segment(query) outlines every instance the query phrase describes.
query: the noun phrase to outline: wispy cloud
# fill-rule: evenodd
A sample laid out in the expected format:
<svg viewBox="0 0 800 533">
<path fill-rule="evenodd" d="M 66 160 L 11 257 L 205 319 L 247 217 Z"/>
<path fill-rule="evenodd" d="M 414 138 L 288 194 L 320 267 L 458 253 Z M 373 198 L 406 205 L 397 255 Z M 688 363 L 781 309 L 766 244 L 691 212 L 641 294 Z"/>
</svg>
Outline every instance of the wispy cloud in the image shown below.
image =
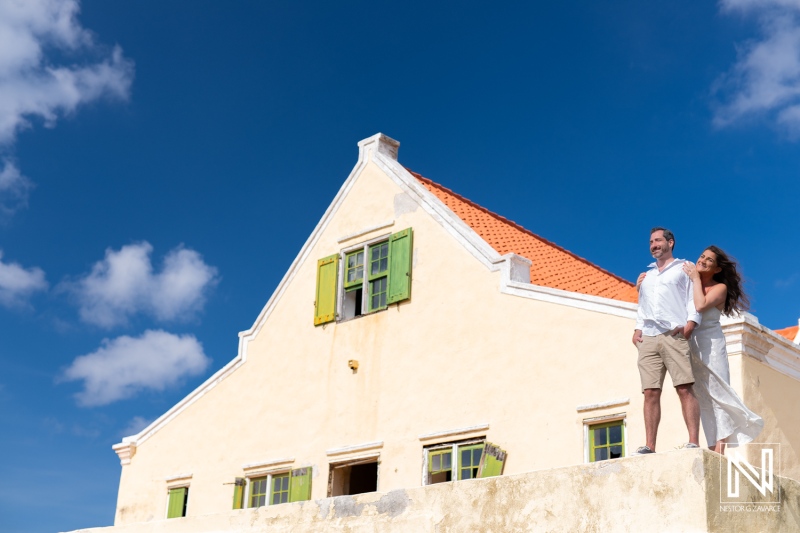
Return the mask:
<svg viewBox="0 0 800 533">
<path fill-rule="evenodd" d="M 800 278 L 800 273 L 793 273 L 787 277 L 775 280 L 774 284 L 776 288 L 781 289 L 785 289 L 790 287 L 794 285 Z"/>
<path fill-rule="evenodd" d="M 21 174 L 14 162 L 5 157 L 0 163 L 0 221 L 11 216 L 18 210 L 27 206 L 29 192 L 32 187 L 32 183 L 28 178 Z"/>
<path fill-rule="evenodd" d="M 147 419 L 143 417 L 139 416 L 134 416 L 122 430 L 121 432 L 121 436 L 129 436 L 137 434 L 151 423 L 154 419 Z"/>
<path fill-rule="evenodd" d="M 105 339 L 99 349 L 91 353 L 77 357 L 57 381 L 83 380 L 83 390 L 75 396 L 80 406 L 100 406 L 131 397 L 144 390 L 160 391 L 176 385 L 185 377 L 198 375 L 204 372 L 210 363 L 199 341 L 193 335 L 177 335 L 159 330 L 149 330 L 139 337 L 121 336 L 111 340 Z"/>
<path fill-rule="evenodd" d="M 723 12 L 757 18 L 760 34 L 758 38 L 739 45 L 737 63 L 714 85 L 714 92 L 720 100 L 714 116 L 714 124 L 719 127 L 725 127 L 738 122 L 755 118 L 766 118 L 775 122 L 792 137 L 800 137 L 800 0 L 722 0 L 720 5 Z"/>
<path fill-rule="evenodd" d="M 59 118 L 75 113 L 81 105 L 103 98 L 125 100 L 129 97 L 134 71 L 133 62 L 125 58 L 120 47 L 107 48 L 96 43 L 93 34 L 82 26 L 77 19 L 80 8 L 79 0 L 0 0 L 0 154 L 10 152 L 20 131 L 31 127 L 34 121 L 40 121 L 46 127 L 54 127 Z M 0 164 L 0 215 L 7 217 L 26 205 L 31 183 L 19 170 L 16 164 L 5 158 Z"/>
<path fill-rule="evenodd" d="M 166 255 L 160 272 L 154 272 L 150 257 L 153 249 L 149 243 L 143 242 L 124 246 L 118 251 L 107 249 L 104 259 L 96 263 L 89 274 L 75 282 L 69 282 L 64 286 L 76 295 L 80 306 L 80 316 L 86 322 L 105 327 L 125 324 L 132 315 L 139 313 L 148 314 L 159 320 L 184 320 L 190 318 L 203 307 L 207 290 L 217 282 L 217 269 L 205 263 L 198 252 L 180 246 Z"/>
<path fill-rule="evenodd" d="M 2 251 L 0 251 L 0 305 L 11 307 L 17 306 L 25 304 L 27 298 L 32 294 L 38 291 L 45 290 L 48 286 L 45 278 L 45 274 L 39 267 L 34 267 L 26 269 L 17 263 L 6 263 L 2 261 Z"/>
<path fill-rule="evenodd" d="M 73 436 L 93 439 L 98 437 L 101 433 L 99 429 L 95 428 L 88 428 L 80 424 L 73 424 L 68 428 L 66 424 L 54 417 L 49 416 L 42 419 L 42 426 L 45 431 L 51 435 L 59 435 L 67 433 Z"/>
</svg>

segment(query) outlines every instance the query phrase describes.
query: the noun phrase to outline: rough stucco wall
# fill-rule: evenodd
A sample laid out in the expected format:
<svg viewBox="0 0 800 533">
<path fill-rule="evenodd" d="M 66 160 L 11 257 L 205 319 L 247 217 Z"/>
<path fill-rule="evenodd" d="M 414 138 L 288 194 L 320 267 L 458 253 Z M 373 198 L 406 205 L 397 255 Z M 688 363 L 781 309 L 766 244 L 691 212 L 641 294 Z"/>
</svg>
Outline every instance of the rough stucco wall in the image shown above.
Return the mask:
<svg viewBox="0 0 800 533">
<path fill-rule="evenodd" d="M 489 423 L 491 429 L 477 433 L 509 451 L 506 475 L 584 462 L 584 419 L 609 414 L 627 414 L 627 453 L 645 442 L 635 348 L 630 343 L 634 320 L 499 293 L 500 273 L 488 271 L 421 208 L 414 209 L 401 189 L 373 164 L 368 164 L 254 340 L 248 344 L 248 358 L 243 366 L 188 408 L 138 448 L 130 464 L 122 469 L 116 524 L 156 520 L 166 515 L 167 477 L 192 473 L 187 513 L 190 517 L 230 509 L 233 478 L 243 475 L 242 464 L 293 457 L 292 468 L 313 465 L 312 498 L 326 497 L 329 458 L 324 450 L 382 440 L 378 491 L 388 491 L 421 485 L 422 449 L 419 434 Z M 312 326 L 317 260 L 350 245 L 408 227 L 414 228 L 414 265 L 411 301 L 346 323 Z M 677 398 L 666 379 L 659 450 L 667 450 L 687 440 Z M 581 413 L 575 406 L 629 397 L 631 404 Z M 395 219 L 394 225 L 339 244 L 340 237 Z M 356 375 L 346 366 L 350 358 L 361 363 Z"/>
<path fill-rule="evenodd" d="M 794 532 L 800 528 L 800 484 L 795 480 L 777 479 L 785 498 L 778 512 L 723 512 L 719 505 L 720 456 L 705 450 L 681 450 L 658 454 L 481 480 L 463 481 L 389 492 L 321 499 L 307 502 L 225 512 L 217 514 L 79 531 L 74 533 L 164 533 L 346 532 L 350 533 L 463 532 L 535 531 L 540 532 L 580 531 L 590 533 L 612 531 L 649 532 Z M 748 498 L 757 505 L 760 500 L 758 493 L 751 489 Z"/>
</svg>

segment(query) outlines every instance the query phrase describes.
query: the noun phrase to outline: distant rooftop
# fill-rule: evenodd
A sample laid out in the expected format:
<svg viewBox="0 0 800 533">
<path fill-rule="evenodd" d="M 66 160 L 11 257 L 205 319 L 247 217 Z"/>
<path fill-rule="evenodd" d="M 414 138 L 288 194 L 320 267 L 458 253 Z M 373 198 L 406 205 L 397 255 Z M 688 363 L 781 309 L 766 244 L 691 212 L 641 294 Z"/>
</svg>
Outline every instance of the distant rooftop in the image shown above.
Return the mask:
<svg viewBox="0 0 800 533">
<path fill-rule="evenodd" d="M 776 333 L 784 337 L 793 342 L 794 342 L 798 334 L 799 326 L 794 326 L 778 330 L 775 330 Z"/>
</svg>

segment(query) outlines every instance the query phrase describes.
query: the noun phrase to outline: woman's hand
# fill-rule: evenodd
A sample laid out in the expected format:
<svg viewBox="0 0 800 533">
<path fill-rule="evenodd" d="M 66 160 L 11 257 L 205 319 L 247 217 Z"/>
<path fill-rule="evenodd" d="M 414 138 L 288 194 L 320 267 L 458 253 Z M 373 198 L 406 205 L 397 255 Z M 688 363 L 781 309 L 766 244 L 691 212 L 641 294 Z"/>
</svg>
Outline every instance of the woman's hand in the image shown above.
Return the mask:
<svg viewBox="0 0 800 533">
<path fill-rule="evenodd" d="M 699 275 L 694 264 L 692 262 L 686 261 L 683 265 L 683 269 L 686 274 L 694 281 L 699 279 Z"/>
<path fill-rule="evenodd" d="M 637 291 L 640 290 L 641 285 L 646 276 L 646 272 L 644 272 L 640 274 L 637 280 L 636 285 Z"/>
</svg>

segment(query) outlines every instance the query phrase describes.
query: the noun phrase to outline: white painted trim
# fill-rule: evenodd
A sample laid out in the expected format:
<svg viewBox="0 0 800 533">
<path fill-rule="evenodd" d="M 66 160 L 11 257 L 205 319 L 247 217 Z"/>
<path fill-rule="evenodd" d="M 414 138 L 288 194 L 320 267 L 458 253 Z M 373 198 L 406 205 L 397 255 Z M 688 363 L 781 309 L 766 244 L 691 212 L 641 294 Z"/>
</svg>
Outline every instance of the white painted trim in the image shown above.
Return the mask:
<svg viewBox="0 0 800 533">
<path fill-rule="evenodd" d="M 253 463 L 249 463 L 242 465 L 242 470 L 246 471 L 247 470 L 272 467 L 280 465 L 288 465 L 294 462 L 296 458 L 282 458 L 278 459 L 274 459 L 266 461 Z"/>
<path fill-rule="evenodd" d="M 350 457 L 345 457 L 329 461 L 329 465 L 335 468 L 339 468 L 358 463 L 359 464 L 368 462 L 372 462 L 373 459 L 379 462 L 380 452 L 372 452 L 374 453 L 361 454 Z"/>
<path fill-rule="evenodd" d="M 130 442 L 124 442 L 113 445 L 112 448 L 119 458 L 121 466 L 130 465 L 132 457 L 136 454 L 136 445 Z"/>
<path fill-rule="evenodd" d="M 601 409 L 626 405 L 630 403 L 630 398 L 620 398 L 611 400 L 605 402 L 601 402 L 590 404 L 577 405 L 576 409 L 577 412 L 582 412 Z"/>
<path fill-rule="evenodd" d="M 596 296 L 589 295 L 530 284 L 521 283 L 504 279 L 501 285 L 501 292 L 507 294 L 556 304 L 565 305 L 576 308 L 627 318 L 635 320 L 637 313 L 637 305 L 632 303 Z"/>
<path fill-rule="evenodd" d="M 179 481 L 188 480 L 192 478 L 193 474 L 191 473 L 185 473 L 183 474 L 179 474 L 168 477 L 165 480 L 168 484 L 171 483 Z M 176 487 L 170 487 L 173 488 L 178 488 Z"/>
<path fill-rule="evenodd" d="M 326 450 L 326 455 L 330 456 L 335 455 L 340 455 L 348 453 L 354 453 L 383 447 L 384 443 L 383 441 L 375 441 L 371 442 L 347 446 Z"/>
<path fill-rule="evenodd" d="M 449 437 L 471 433 L 479 432 L 488 430 L 490 426 L 489 423 L 472 426 L 442 431 L 422 434 L 417 437 L 421 441 L 430 440 Z"/>
<path fill-rule="evenodd" d="M 351 240 L 369 233 L 382 229 L 393 226 L 395 223 L 394 219 L 390 221 L 386 222 L 369 227 L 355 232 L 339 238 L 337 241 L 340 244 L 346 241 Z"/>
<path fill-rule="evenodd" d="M 586 418 L 582 420 L 584 424 L 595 424 L 625 419 L 628 413 L 624 412 L 622 413 L 618 413 L 594 417 Z"/>
<path fill-rule="evenodd" d="M 760 324 L 757 317 L 745 312 L 742 316 L 732 317 L 724 317 L 721 321 L 726 340 L 726 346 L 729 355 L 744 355 L 756 360 L 772 369 L 800 382 L 800 346 Z"/>
</svg>

